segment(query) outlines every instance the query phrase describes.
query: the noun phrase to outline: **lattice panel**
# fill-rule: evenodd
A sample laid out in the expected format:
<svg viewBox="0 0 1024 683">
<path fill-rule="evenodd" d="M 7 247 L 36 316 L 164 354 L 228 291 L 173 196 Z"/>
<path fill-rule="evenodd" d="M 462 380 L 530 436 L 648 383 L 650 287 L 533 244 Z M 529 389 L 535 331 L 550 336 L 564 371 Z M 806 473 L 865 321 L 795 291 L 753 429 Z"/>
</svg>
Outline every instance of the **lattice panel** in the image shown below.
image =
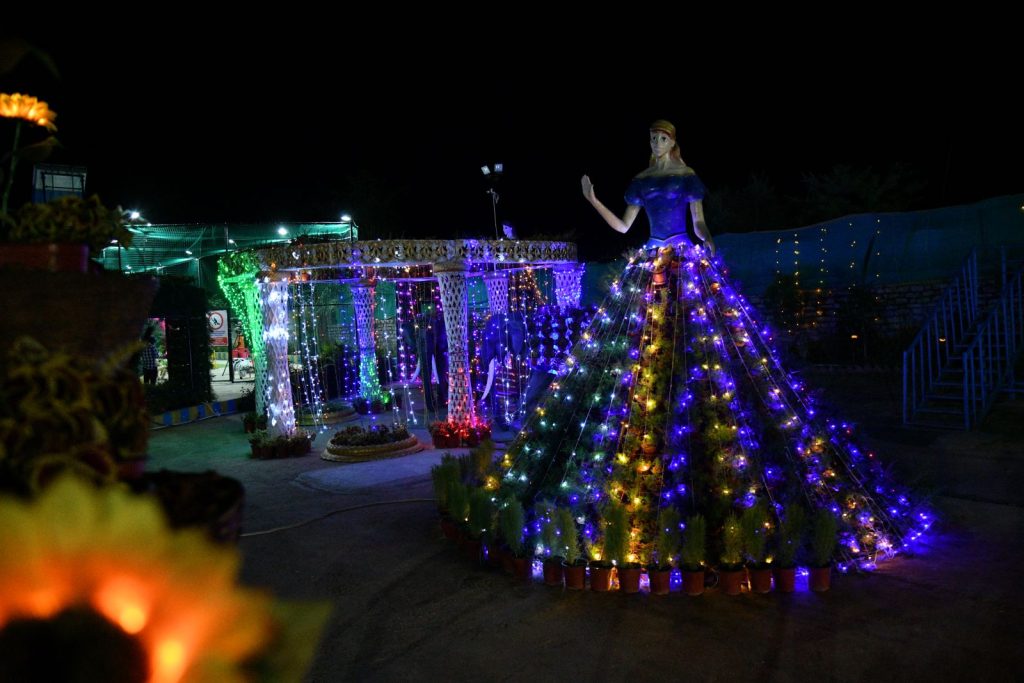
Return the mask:
<svg viewBox="0 0 1024 683">
<path fill-rule="evenodd" d="M 488 296 L 489 310 L 491 314 L 503 315 L 508 313 L 508 277 L 506 273 L 499 272 L 485 274 L 484 279 L 487 288 Z"/>
<path fill-rule="evenodd" d="M 360 396 L 369 400 L 380 398 L 382 391 L 379 382 L 377 369 L 374 330 L 374 322 L 375 292 L 372 284 L 351 285 L 356 317 L 358 342 L 360 358 Z"/>
<path fill-rule="evenodd" d="M 444 319 L 448 338 L 449 376 L 448 421 L 467 425 L 474 422 L 474 409 L 470 381 L 470 369 L 468 349 L 468 298 L 465 271 L 452 270 L 435 271 L 441 294 Z"/>
<path fill-rule="evenodd" d="M 266 354 L 267 375 L 265 388 L 268 413 L 268 429 L 271 434 L 292 434 L 295 430 L 295 413 L 292 398 L 288 358 L 289 319 L 288 314 L 288 302 L 289 294 L 287 281 L 261 283 L 261 302 L 264 323 L 263 338 Z"/>
<path fill-rule="evenodd" d="M 562 309 L 579 307 L 582 293 L 582 280 L 584 272 L 584 264 L 576 264 L 570 267 L 557 269 L 554 272 L 556 287 L 556 295 L 557 305 Z"/>
</svg>

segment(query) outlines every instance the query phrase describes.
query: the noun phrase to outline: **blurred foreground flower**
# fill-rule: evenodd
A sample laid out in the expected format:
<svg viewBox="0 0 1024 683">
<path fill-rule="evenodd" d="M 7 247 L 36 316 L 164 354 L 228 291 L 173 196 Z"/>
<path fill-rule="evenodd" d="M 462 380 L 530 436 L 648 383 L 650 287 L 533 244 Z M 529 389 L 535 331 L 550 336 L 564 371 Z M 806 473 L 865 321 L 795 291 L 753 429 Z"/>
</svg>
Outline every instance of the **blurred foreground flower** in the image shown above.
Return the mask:
<svg viewBox="0 0 1024 683">
<path fill-rule="evenodd" d="M 52 132 L 56 132 L 56 127 L 53 122 L 57 115 L 50 110 L 47 103 L 32 96 L 16 93 L 12 94 L 0 93 L 0 117 L 22 119 L 43 127 Z"/>
<path fill-rule="evenodd" d="M 34 503 L 0 498 L 0 617 L 0 680 L 80 680 L 173 682 L 194 681 L 300 680 L 329 608 L 323 604 L 288 608 L 273 604 L 267 595 L 235 585 L 240 558 L 234 549 L 211 545 L 198 531 L 171 532 L 156 501 L 115 488 L 98 488 L 68 476 L 48 488 Z M 87 670 L 94 678 L 81 677 Z"/>
</svg>

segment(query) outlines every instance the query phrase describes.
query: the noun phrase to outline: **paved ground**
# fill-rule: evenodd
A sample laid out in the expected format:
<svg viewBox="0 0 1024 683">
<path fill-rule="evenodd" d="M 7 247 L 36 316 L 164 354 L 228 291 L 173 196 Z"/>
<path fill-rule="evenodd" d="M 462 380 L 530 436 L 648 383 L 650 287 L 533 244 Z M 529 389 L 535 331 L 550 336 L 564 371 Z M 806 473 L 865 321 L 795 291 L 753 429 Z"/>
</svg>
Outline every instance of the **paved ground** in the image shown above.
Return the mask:
<svg viewBox="0 0 1024 683">
<path fill-rule="evenodd" d="M 890 561 L 869 577 L 838 576 L 830 593 L 726 597 L 711 591 L 701 597 L 571 593 L 537 584 L 519 584 L 502 574 L 475 568 L 440 534 L 429 485 L 429 468 L 441 455 L 432 450 L 400 459 L 353 465 L 325 462 L 314 456 L 278 461 L 251 461 L 239 417 L 220 418 L 152 433 L 151 468 L 198 470 L 212 468 L 241 480 L 247 488 L 243 582 L 272 589 L 279 597 L 327 599 L 336 607 L 308 677 L 312 681 L 371 680 L 707 680 L 712 681 L 1021 680 L 1024 670 L 1018 653 L 1023 596 L 1015 569 L 1024 559 L 1021 540 L 1024 529 L 1024 402 L 1002 407 L 982 431 L 973 433 L 908 431 L 897 426 L 892 377 L 815 375 L 811 384 L 825 387 L 851 417 L 864 422 L 864 439 L 930 495 L 942 521 L 917 556 Z"/>
</svg>

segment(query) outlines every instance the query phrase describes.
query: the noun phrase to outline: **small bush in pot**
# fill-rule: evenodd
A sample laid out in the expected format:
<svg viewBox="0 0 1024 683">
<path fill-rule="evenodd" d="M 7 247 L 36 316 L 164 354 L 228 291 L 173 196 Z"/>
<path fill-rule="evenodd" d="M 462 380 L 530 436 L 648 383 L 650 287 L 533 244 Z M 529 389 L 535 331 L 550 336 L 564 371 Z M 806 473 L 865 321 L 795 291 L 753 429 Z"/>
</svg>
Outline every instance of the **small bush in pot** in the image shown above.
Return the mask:
<svg viewBox="0 0 1024 683">
<path fill-rule="evenodd" d="M 728 595 L 740 595 L 743 574 L 742 555 L 743 544 L 741 523 L 735 514 L 730 513 L 725 519 L 722 530 L 722 550 L 719 567 L 720 585 L 723 592 Z"/>
<path fill-rule="evenodd" d="M 701 595 L 704 591 L 704 580 L 707 545 L 707 527 L 705 518 L 698 514 L 687 518 L 680 554 L 682 566 L 683 588 L 688 595 Z"/>
<path fill-rule="evenodd" d="M 768 516 L 763 504 L 758 503 L 745 510 L 741 518 L 741 527 L 744 551 L 746 558 L 751 590 L 758 593 L 768 593 L 771 589 L 771 565 L 766 562 L 770 527 Z"/>
<path fill-rule="evenodd" d="M 648 568 L 648 572 L 651 593 L 659 595 L 667 595 L 670 589 L 671 574 L 680 545 L 680 513 L 673 507 L 661 508 L 658 517 L 658 533 L 655 546 L 656 563 L 652 563 Z"/>
<path fill-rule="evenodd" d="M 566 588 L 573 590 L 583 590 L 585 581 L 586 562 L 581 556 L 578 527 L 574 518 L 572 511 L 566 508 L 559 508 L 556 512 L 556 517 L 559 535 L 560 554 L 564 557 L 563 571 Z"/>
<path fill-rule="evenodd" d="M 801 548 L 806 526 L 806 514 L 802 506 L 795 503 L 784 509 L 775 539 L 775 556 L 773 564 L 773 571 L 777 590 L 781 592 L 793 592 L 795 587 L 796 559 Z"/>
<path fill-rule="evenodd" d="M 813 521 L 810 540 L 810 585 L 812 590 L 819 592 L 827 591 L 830 587 L 830 576 L 831 564 L 837 543 L 838 525 L 835 515 L 826 509 L 822 509 L 817 512 Z"/>
</svg>

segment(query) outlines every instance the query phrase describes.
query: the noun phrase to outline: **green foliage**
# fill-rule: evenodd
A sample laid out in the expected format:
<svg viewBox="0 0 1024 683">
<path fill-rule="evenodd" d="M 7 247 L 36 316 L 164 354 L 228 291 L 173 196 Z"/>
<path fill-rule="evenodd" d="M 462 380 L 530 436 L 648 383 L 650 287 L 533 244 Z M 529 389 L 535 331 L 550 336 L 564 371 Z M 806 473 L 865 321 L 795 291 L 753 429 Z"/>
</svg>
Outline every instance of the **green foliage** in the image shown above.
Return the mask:
<svg viewBox="0 0 1024 683">
<path fill-rule="evenodd" d="M 494 524 L 495 509 L 491 492 L 483 488 L 477 488 L 472 491 L 469 500 L 469 524 L 470 534 L 475 538 L 479 538 L 493 528 Z"/>
<path fill-rule="evenodd" d="M 684 568 L 691 571 L 699 570 L 706 558 L 707 538 L 707 528 L 706 521 L 703 515 L 697 514 L 688 518 L 686 524 L 681 551 L 681 557 Z"/>
<path fill-rule="evenodd" d="M 451 517 L 456 523 L 466 522 L 469 514 L 469 494 L 468 487 L 459 480 L 448 481 L 446 499 L 449 513 Z"/>
<path fill-rule="evenodd" d="M 722 547 L 721 562 L 727 566 L 732 566 L 741 565 L 742 557 L 743 542 L 741 525 L 735 514 L 730 513 L 726 518 L 723 526 L 722 535 Z"/>
<path fill-rule="evenodd" d="M 522 556 L 524 547 L 523 536 L 523 530 L 525 523 L 525 514 L 522 506 L 516 498 L 510 496 L 504 502 L 499 511 L 499 529 L 505 542 L 516 556 Z"/>
<path fill-rule="evenodd" d="M 784 510 L 784 516 L 780 523 L 777 536 L 776 555 L 777 565 L 783 568 L 790 568 L 796 566 L 796 557 L 802 544 L 806 523 L 806 514 L 803 507 L 798 504 L 794 504 Z"/>
<path fill-rule="evenodd" d="M 603 507 L 602 516 L 604 521 L 603 558 L 604 562 L 614 562 L 620 566 L 624 564 L 628 552 L 630 531 L 629 526 L 629 513 L 625 506 L 617 502 L 612 502 Z"/>
<path fill-rule="evenodd" d="M 743 538 L 743 547 L 748 560 L 755 566 L 760 566 L 764 564 L 767 550 L 768 532 L 768 517 L 763 504 L 759 503 L 743 511 L 741 522 L 741 530 Z"/>
<path fill-rule="evenodd" d="M 810 542 L 811 559 L 814 567 L 824 567 L 830 565 L 837 543 L 838 525 L 835 517 L 828 509 L 822 509 L 817 512 L 814 518 Z"/>
<path fill-rule="evenodd" d="M 663 567 L 672 565 L 674 556 L 679 549 L 680 541 L 680 513 L 673 507 L 665 507 L 658 514 L 658 533 L 656 541 L 656 549 L 658 564 Z"/>
<path fill-rule="evenodd" d="M 431 472 L 434 493 L 437 500 L 439 508 L 443 510 L 448 510 L 448 490 L 450 482 L 457 482 L 459 478 L 458 464 L 453 456 L 449 455 L 443 456 L 440 464 L 432 467 Z"/>
<path fill-rule="evenodd" d="M 224 280 L 244 274 L 249 274 L 255 277 L 262 269 L 262 263 L 253 251 L 236 251 L 220 257 L 218 260 L 218 280 L 223 283 Z"/>
<path fill-rule="evenodd" d="M 365 429 L 360 426 L 351 426 L 335 433 L 331 440 L 331 446 L 360 446 L 381 445 L 400 442 L 409 439 L 410 435 L 406 428 L 401 425 L 390 427 L 383 425 L 375 425 Z"/>
<path fill-rule="evenodd" d="M 540 540 L 543 546 L 551 551 L 552 555 L 560 555 L 558 545 L 558 529 L 555 514 L 556 510 L 554 504 L 549 501 L 541 501 L 536 504 L 534 509 L 536 518 L 540 525 Z"/>
<path fill-rule="evenodd" d="M 469 453 L 471 468 L 474 478 L 478 482 L 482 483 L 491 472 L 494 464 L 494 455 L 495 447 L 493 441 L 488 439 L 470 450 Z"/>
<path fill-rule="evenodd" d="M 115 239 L 124 247 L 130 246 L 133 235 L 123 224 L 121 210 L 105 208 L 97 196 L 93 195 L 86 199 L 71 196 L 44 203 L 23 205 L 8 224 L 9 228 L 6 238 L 9 242 L 24 243 L 65 243 L 86 244 L 95 255 Z"/>
<path fill-rule="evenodd" d="M 568 564 L 572 564 L 578 561 L 581 555 L 579 543 L 579 532 L 572 511 L 566 508 L 560 508 L 556 510 L 556 520 L 560 541 L 560 550 L 557 554 L 562 555 Z"/>
</svg>

